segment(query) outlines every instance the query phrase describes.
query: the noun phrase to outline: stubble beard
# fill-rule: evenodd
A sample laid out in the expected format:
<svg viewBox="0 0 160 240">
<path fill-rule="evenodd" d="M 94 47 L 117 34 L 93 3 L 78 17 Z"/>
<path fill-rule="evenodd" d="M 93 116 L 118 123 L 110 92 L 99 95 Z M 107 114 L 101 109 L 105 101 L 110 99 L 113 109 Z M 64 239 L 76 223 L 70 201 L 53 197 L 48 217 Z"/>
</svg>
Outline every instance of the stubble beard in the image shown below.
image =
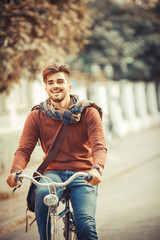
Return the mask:
<svg viewBox="0 0 160 240">
<path fill-rule="evenodd" d="M 66 95 L 64 94 L 63 96 L 59 96 L 55 97 L 51 95 L 50 98 L 51 96 L 52 101 L 56 103 L 60 103 L 61 102 L 65 99 Z"/>
</svg>

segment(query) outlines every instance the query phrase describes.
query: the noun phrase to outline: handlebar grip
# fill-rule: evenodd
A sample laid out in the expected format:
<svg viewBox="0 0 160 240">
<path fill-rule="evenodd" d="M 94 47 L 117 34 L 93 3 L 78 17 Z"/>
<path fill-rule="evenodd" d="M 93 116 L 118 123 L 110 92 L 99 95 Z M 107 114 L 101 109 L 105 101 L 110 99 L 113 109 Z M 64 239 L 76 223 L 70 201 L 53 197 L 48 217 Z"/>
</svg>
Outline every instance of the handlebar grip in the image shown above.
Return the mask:
<svg viewBox="0 0 160 240">
<path fill-rule="evenodd" d="M 15 178 L 14 177 L 15 182 L 22 182 L 22 179 L 24 178 L 18 176 L 22 173 L 21 172 L 17 172 Z"/>
<path fill-rule="evenodd" d="M 85 177 L 85 180 L 89 182 L 91 181 L 93 177 L 92 177 L 91 173 L 87 173 L 88 175 L 89 176 Z"/>
</svg>

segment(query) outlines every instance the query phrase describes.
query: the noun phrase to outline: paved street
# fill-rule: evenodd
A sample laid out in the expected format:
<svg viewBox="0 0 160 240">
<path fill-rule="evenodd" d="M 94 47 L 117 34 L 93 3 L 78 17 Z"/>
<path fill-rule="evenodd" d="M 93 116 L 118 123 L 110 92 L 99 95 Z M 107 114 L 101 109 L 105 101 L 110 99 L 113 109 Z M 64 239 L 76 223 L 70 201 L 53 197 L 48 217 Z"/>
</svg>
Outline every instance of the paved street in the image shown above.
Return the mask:
<svg viewBox="0 0 160 240">
<path fill-rule="evenodd" d="M 103 185 L 100 192 L 99 201 L 98 214 L 97 212 L 98 226 L 100 239 L 119 240 L 160 240 L 160 190 L 159 186 L 160 182 L 160 157 L 158 158 L 154 157 L 152 160 L 142 164 L 123 174 L 113 180 L 109 182 L 105 181 L 106 186 Z M 102 217 L 103 221 L 101 221 L 101 215 Z"/>
<path fill-rule="evenodd" d="M 156 128 L 138 133 L 115 141 L 108 144 L 108 159 L 103 176 L 103 181 L 99 188 L 99 193 L 97 213 L 97 227 L 99 235 L 99 240 L 160 240 L 160 166 L 160 128 Z M 30 229 L 28 234 L 24 233 L 25 229 L 25 194 L 26 190 L 23 188 L 12 198 L 0 202 L 0 239 L 7 240 L 26 240 L 30 239 L 39 240 L 35 223 Z M 3 177 L 1 182 L 5 185 Z"/>
</svg>

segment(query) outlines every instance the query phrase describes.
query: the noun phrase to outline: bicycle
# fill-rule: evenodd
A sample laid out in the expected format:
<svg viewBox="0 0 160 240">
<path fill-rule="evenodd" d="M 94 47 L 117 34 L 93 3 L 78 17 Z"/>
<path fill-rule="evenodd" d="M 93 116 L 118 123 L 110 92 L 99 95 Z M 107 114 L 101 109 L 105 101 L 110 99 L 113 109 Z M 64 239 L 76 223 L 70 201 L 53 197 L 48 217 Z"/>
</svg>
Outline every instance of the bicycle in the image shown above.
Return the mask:
<svg viewBox="0 0 160 240">
<path fill-rule="evenodd" d="M 82 176 L 89 182 L 92 178 L 91 174 L 89 173 L 82 172 L 78 172 L 74 174 L 66 181 L 62 183 L 60 183 L 54 182 L 50 180 L 50 182 L 41 183 L 37 181 L 32 177 L 26 174 L 22 174 L 21 172 L 17 172 L 16 175 L 15 179 L 18 184 L 18 188 L 22 183 L 22 179 L 25 178 L 29 180 L 37 186 L 43 187 L 47 187 L 50 189 L 49 194 L 47 194 L 44 198 L 44 203 L 49 207 L 50 223 L 50 240 L 58 240 L 57 235 L 58 230 L 57 227 L 57 221 L 58 221 L 62 218 L 64 225 L 64 231 L 63 235 L 65 240 L 77 240 L 76 231 L 75 233 L 74 215 L 71 210 L 70 205 L 70 201 L 69 194 L 67 190 L 69 190 L 65 187 L 70 183 L 76 178 L 80 176 Z M 59 199 L 56 193 L 56 187 L 64 187 L 65 189 L 64 194 L 62 200 L 61 198 L 62 203 L 65 203 L 65 209 L 58 214 L 57 207 L 58 209 Z M 47 240 L 48 238 L 48 233 L 47 235 Z"/>
</svg>

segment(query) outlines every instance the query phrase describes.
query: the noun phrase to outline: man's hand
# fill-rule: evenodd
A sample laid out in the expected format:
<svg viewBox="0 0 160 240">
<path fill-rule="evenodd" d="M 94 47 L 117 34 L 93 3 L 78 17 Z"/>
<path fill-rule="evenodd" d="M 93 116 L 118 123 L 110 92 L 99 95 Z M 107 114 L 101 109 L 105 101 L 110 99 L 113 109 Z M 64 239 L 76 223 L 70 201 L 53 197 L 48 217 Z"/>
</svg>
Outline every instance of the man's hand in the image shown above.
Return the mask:
<svg viewBox="0 0 160 240">
<path fill-rule="evenodd" d="M 92 175 L 92 180 L 88 182 L 90 183 L 90 184 L 94 186 L 99 184 L 101 182 L 102 178 L 102 177 L 97 169 L 90 169 L 92 170 L 88 172 Z"/>
<path fill-rule="evenodd" d="M 13 188 L 14 187 L 18 185 L 18 184 L 15 180 L 16 173 L 14 172 L 15 173 L 11 173 L 8 177 L 6 181 L 9 186 Z"/>
</svg>

